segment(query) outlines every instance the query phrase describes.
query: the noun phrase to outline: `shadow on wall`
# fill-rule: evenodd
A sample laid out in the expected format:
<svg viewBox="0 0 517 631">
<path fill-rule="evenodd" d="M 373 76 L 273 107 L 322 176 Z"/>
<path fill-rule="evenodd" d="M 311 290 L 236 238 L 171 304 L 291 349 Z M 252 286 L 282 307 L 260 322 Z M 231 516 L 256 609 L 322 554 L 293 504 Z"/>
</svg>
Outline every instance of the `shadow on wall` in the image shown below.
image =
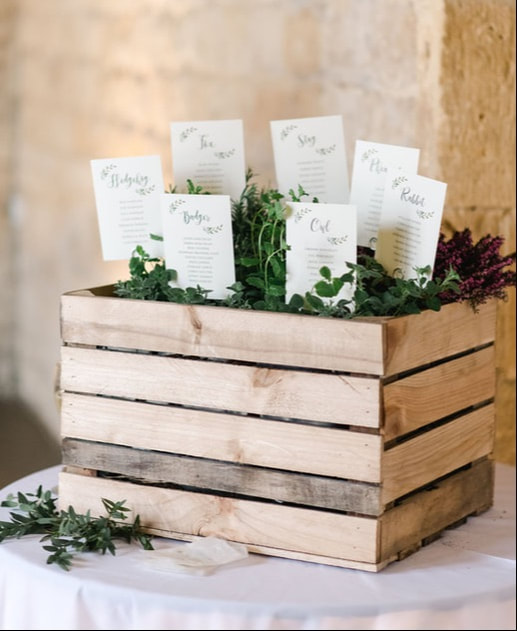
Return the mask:
<svg viewBox="0 0 517 631">
<path fill-rule="evenodd" d="M 36 414 L 23 403 L 15 400 L 0 400 L 0 488 L 32 472 L 51 466 L 59 464 L 61 460 L 61 451 L 58 443 L 48 436 Z"/>
</svg>

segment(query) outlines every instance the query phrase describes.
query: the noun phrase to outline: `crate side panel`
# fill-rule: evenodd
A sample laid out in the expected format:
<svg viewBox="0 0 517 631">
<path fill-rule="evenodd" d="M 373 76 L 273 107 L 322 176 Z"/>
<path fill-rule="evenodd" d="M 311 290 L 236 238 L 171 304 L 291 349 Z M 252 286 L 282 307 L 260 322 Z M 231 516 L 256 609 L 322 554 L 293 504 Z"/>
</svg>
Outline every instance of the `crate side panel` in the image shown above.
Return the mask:
<svg viewBox="0 0 517 631">
<path fill-rule="evenodd" d="M 376 563 L 377 549 L 377 520 L 314 510 L 220 497 L 213 495 L 138 485 L 99 478 L 80 476 L 63 472 L 59 476 L 59 502 L 62 507 L 72 503 L 79 513 L 90 509 L 94 515 L 104 513 L 101 498 L 105 497 L 115 500 L 123 497 L 132 511 L 127 518 L 132 519 L 139 513 L 143 527 L 157 528 L 165 533 L 177 531 L 192 535 L 213 536 L 243 543 L 270 546 L 276 548 L 372 563 Z"/>
<path fill-rule="evenodd" d="M 494 405 L 490 404 L 400 444 L 384 452 L 382 468 L 383 488 L 383 500 L 386 504 L 457 469 L 491 453 L 493 448 L 495 417 Z"/>
<path fill-rule="evenodd" d="M 439 482 L 431 489 L 418 493 L 385 513 L 381 518 L 380 530 L 381 540 L 380 559 L 389 559 L 395 554 L 412 547 L 424 539 L 441 531 L 448 526 L 472 514 L 488 508 L 493 503 L 493 489 L 494 481 L 493 462 L 487 458 L 473 464 L 471 468 L 459 472 Z"/>
<path fill-rule="evenodd" d="M 380 496 L 380 486 L 366 483 L 231 463 L 108 444 L 65 438 L 63 442 L 63 464 L 82 467 L 98 471 L 109 472 L 144 481 L 150 484 L 165 483 L 200 489 L 284 502 L 345 512 L 351 512 L 377 516 L 381 512 Z"/>
<path fill-rule="evenodd" d="M 380 436 L 334 428 L 329 428 L 169 406 L 165 406 L 98 397 L 64 393 L 62 404 L 62 436 L 213 459 L 351 479 L 379 484 L 382 441 Z"/>
<path fill-rule="evenodd" d="M 438 312 L 428 310 L 419 314 L 389 319 L 385 324 L 386 344 L 385 375 L 391 375 L 408 370 L 467 351 L 474 348 L 493 342 L 495 338 L 496 310 L 495 300 L 481 306 L 476 314 L 467 303 L 457 303 L 446 305 Z"/>
<path fill-rule="evenodd" d="M 62 347 L 61 386 L 63 390 L 138 399 L 286 418 L 294 418 L 368 427 L 378 427 L 380 423 L 379 412 L 380 387 L 379 380 L 375 378 L 279 369 L 145 354 L 70 347 Z"/>
<path fill-rule="evenodd" d="M 490 346 L 479 351 L 439 365 L 393 382 L 383 387 L 384 413 L 384 440 L 388 441 L 479 403 L 492 399 L 495 395 L 495 380 L 494 347 Z"/>
<path fill-rule="evenodd" d="M 314 316 L 167 303 L 83 295 L 70 293 L 61 296 L 61 328 L 63 341 L 68 344 L 80 344 L 155 351 L 192 356 L 229 359 L 269 364 L 304 367 L 379 375 L 383 373 L 383 338 L 381 321 L 348 321 Z"/>
</svg>

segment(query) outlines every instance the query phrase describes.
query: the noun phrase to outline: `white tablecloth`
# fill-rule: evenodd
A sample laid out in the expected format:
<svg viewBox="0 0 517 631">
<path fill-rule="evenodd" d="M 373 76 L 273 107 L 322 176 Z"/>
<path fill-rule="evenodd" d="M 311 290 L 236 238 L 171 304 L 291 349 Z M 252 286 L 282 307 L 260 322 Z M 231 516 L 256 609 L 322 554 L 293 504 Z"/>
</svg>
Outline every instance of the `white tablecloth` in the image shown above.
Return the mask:
<svg viewBox="0 0 517 631">
<path fill-rule="evenodd" d="M 135 545 L 120 545 L 115 557 L 91 553 L 77 556 L 72 570 L 68 573 L 55 566 L 46 566 L 47 553 L 42 548 L 37 535 L 0 544 L 0 629 L 115 629 L 414 629 L 515 629 L 515 468 L 497 464 L 495 506 L 457 529 L 446 531 L 443 537 L 404 560 L 393 564 L 377 574 L 254 555 L 234 566 L 221 567 L 210 576 L 192 576 L 160 572 L 146 567 L 142 562 L 146 552 Z M 34 492 L 40 483 L 45 489 L 56 487 L 58 466 L 26 477 L 0 491 L 0 500 L 10 492 L 23 491 Z M 155 539 L 155 547 L 189 545 L 164 539 Z M 8 509 L 0 509 L 0 519 L 8 519 Z"/>
</svg>

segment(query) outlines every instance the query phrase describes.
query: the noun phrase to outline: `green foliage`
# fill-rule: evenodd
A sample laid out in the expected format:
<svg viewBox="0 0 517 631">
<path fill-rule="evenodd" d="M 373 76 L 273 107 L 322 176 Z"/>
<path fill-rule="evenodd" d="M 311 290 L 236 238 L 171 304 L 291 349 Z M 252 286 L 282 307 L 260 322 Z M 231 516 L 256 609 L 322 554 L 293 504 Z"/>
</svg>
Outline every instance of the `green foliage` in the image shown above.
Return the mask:
<svg viewBox="0 0 517 631">
<path fill-rule="evenodd" d="M 440 296 L 457 294 L 459 278 L 452 268 L 441 278 L 430 279 L 430 269 L 416 269 L 414 279 L 393 278 L 373 257 L 361 251 L 357 263 L 342 264 L 346 272 L 336 277 L 327 266 L 320 269 L 321 279 L 303 296 L 296 294 L 285 302 L 286 253 L 289 248 L 285 240 L 285 221 L 288 201 L 277 189 L 259 189 L 252 179 L 254 174 L 248 169 L 245 187 L 239 199 L 232 202 L 232 224 L 236 273 L 236 281 L 229 289 L 231 293 L 222 301 L 209 300 L 210 289 L 200 287 L 181 289 L 170 285 L 176 278 L 176 271 L 166 268 L 163 259 L 152 258 L 138 245 L 129 263 L 130 279 L 116 283 L 115 293 L 121 297 L 195 304 L 216 304 L 234 308 L 253 309 L 348 318 L 362 316 L 391 316 L 418 313 L 425 309 L 439 310 L 442 303 Z M 300 185 L 297 191 L 289 190 L 290 201 L 298 202 L 308 196 Z M 188 181 L 188 193 L 193 194 L 208 194 L 203 188 Z M 353 300 L 338 299 L 339 292 L 348 285 L 353 295 Z M 150 235 L 153 239 L 164 240 L 158 235 Z"/>
<path fill-rule="evenodd" d="M 371 257 L 362 255 L 362 263 L 354 264 L 349 264 L 355 278 L 356 285 L 354 293 L 354 301 L 355 305 L 354 316 L 393 316 L 419 313 L 426 309 L 439 311 L 442 303 L 439 298 L 439 294 L 444 291 L 459 292 L 458 282 L 460 277 L 451 268 L 443 279 L 430 279 L 431 271 L 429 267 L 416 269 L 416 279 L 403 279 L 390 276 L 379 262 Z"/>
<path fill-rule="evenodd" d="M 160 258 L 151 258 L 141 246 L 137 246 L 129 262 L 130 280 L 116 282 L 115 294 L 121 297 L 145 300 L 166 301 L 187 304 L 207 304 L 209 291 L 199 287 L 183 289 L 170 286 L 170 282 L 175 280 L 177 275 L 175 270 L 167 269 L 164 261 Z M 157 239 L 157 234 L 152 237 Z"/>
<path fill-rule="evenodd" d="M 151 538 L 141 532 L 139 516 L 129 525 L 117 520 L 126 520 L 129 509 L 124 506 L 125 501 L 116 502 L 106 499 L 102 499 L 107 516 L 93 518 L 89 513 L 79 514 L 71 507 L 66 510 L 57 511 L 55 498 L 50 491 L 44 491 L 40 485 L 35 493 L 19 493 L 15 496 L 11 494 L 0 506 L 15 509 L 10 513 L 11 521 L 0 521 L 0 543 L 8 538 L 20 538 L 25 535 L 42 534 L 41 542 L 49 542 L 42 547 L 49 553 L 47 564 L 56 564 L 64 570 L 70 570 L 74 553 L 96 551 L 102 554 L 109 552 L 115 554 L 115 540 L 121 540 L 129 543 L 135 541 L 141 544 L 144 549 L 152 549 Z"/>
</svg>

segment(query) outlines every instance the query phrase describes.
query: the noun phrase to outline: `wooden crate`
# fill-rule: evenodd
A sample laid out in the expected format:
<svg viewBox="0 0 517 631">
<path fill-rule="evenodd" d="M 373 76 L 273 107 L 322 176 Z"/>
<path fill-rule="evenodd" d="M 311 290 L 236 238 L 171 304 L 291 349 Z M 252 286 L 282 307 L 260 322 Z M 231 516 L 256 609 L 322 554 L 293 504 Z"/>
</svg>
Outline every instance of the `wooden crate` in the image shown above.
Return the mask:
<svg viewBox="0 0 517 631">
<path fill-rule="evenodd" d="M 101 497 L 127 501 L 149 532 L 181 540 L 210 535 L 245 543 L 252 552 L 374 571 L 418 548 L 445 528 L 490 507 L 493 498 L 494 370 L 495 304 L 484 305 L 476 315 L 467 305 L 451 304 L 439 311 L 395 318 L 339 319 L 130 300 L 113 297 L 112 286 L 68 293 L 62 296 L 62 358 L 61 362 L 63 470 L 59 483 L 60 506 L 102 513 Z"/>
</svg>

